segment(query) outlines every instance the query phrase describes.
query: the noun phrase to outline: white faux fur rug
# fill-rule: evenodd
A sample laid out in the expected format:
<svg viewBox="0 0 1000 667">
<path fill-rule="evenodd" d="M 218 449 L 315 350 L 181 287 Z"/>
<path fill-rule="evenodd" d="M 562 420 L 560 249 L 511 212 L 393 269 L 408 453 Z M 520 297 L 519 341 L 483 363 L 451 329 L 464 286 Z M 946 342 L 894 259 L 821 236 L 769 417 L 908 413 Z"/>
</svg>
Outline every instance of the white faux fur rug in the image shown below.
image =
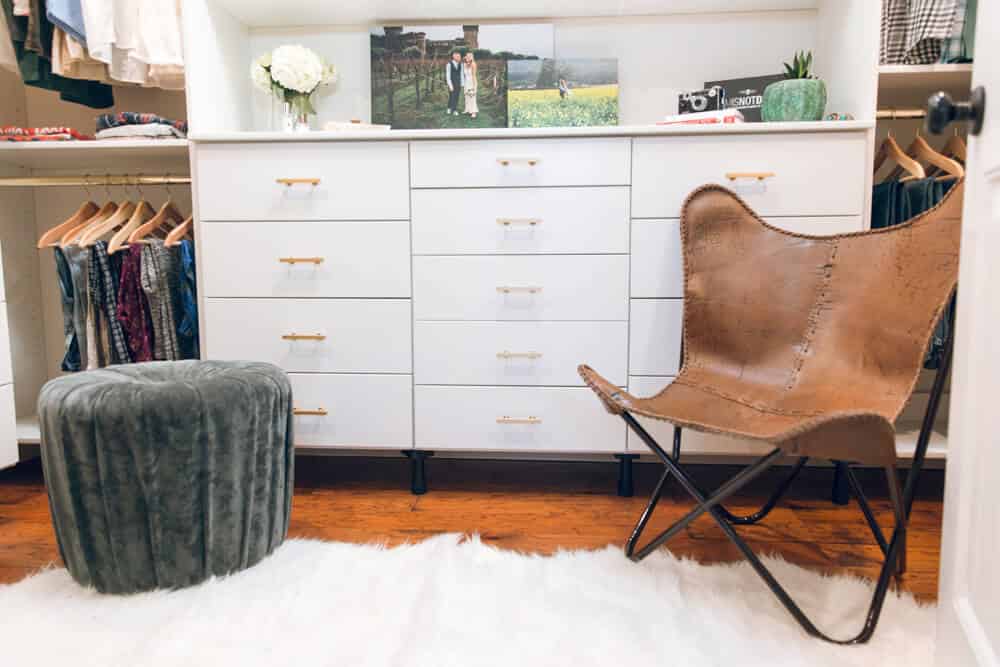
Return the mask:
<svg viewBox="0 0 1000 667">
<path fill-rule="evenodd" d="M 132 667 L 322 665 L 353 666 L 368 665 L 472 666 L 481 665 L 652 665 L 797 667 L 865 665 L 920 667 L 933 662 L 934 608 L 920 607 L 909 597 L 889 597 L 875 638 L 864 647 L 836 647 L 805 636 L 747 565 L 703 566 L 658 552 L 639 565 L 629 562 L 617 548 L 540 557 L 499 550 L 455 535 L 443 535 L 415 545 L 393 548 L 291 540 L 255 568 L 187 590 L 121 597 L 103 596 L 76 586 L 64 569 L 52 569 L 0 589 L 0 662 L 6 665 Z M 870 594 L 869 585 L 850 578 L 826 578 L 780 561 L 767 561 L 808 613 L 837 636 L 852 634 L 862 622 Z"/>
</svg>

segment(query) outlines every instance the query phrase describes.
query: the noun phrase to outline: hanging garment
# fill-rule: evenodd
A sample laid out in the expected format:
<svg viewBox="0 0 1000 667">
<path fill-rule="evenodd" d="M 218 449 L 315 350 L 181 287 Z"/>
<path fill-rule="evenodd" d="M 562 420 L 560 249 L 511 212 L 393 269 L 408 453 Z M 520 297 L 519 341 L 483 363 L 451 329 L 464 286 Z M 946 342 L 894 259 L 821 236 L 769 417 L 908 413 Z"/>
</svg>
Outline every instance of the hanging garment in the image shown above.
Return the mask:
<svg viewBox="0 0 1000 667">
<path fill-rule="evenodd" d="M 977 7 L 977 0 L 959 0 L 954 23 L 951 34 L 942 42 L 940 62 L 945 63 L 965 63 L 972 62 L 974 58 L 974 44 L 975 22 Z"/>
<path fill-rule="evenodd" d="M 132 358 L 123 328 L 117 316 L 118 310 L 118 291 L 120 283 L 118 254 L 112 256 L 107 253 L 108 244 L 102 240 L 96 242 L 91 248 L 91 261 L 90 265 L 92 290 L 91 297 L 100 309 L 100 321 L 106 329 L 109 352 L 108 363 L 116 364 L 131 363 Z"/>
<path fill-rule="evenodd" d="M 181 8 L 179 0 L 138 0 L 138 35 L 136 57 L 151 66 L 175 67 L 183 73 L 184 61 L 182 43 Z"/>
<path fill-rule="evenodd" d="M 136 362 L 153 361 L 153 332 L 148 303 L 141 284 L 142 244 L 131 244 L 122 260 L 121 273 L 119 283 L 118 306 L 118 319 L 125 334 L 131 358 Z"/>
<path fill-rule="evenodd" d="M 61 248 L 57 246 L 54 249 L 54 256 L 61 299 L 63 318 L 64 344 L 65 346 L 64 355 L 60 365 L 61 370 L 67 372 L 75 372 L 81 370 L 81 359 L 74 318 L 74 283 L 69 264 Z"/>
<path fill-rule="evenodd" d="M 80 0 L 45 0 L 46 16 L 49 22 L 86 47 L 86 33 Z"/>
<path fill-rule="evenodd" d="M 27 85 L 44 89 L 58 91 L 62 100 L 96 108 L 103 108 L 114 106 L 113 88 L 100 82 L 62 77 L 52 72 L 50 59 L 52 34 L 52 26 L 42 14 L 37 21 L 32 17 L 14 16 L 12 0 L 0 0 L 0 9 L 3 10 L 22 80 Z M 28 48 L 29 38 L 36 50 Z M 29 31 L 29 19 L 32 20 Z"/>
<path fill-rule="evenodd" d="M 178 270 L 177 263 L 171 249 L 166 248 L 161 239 L 153 239 L 142 246 L 141 277 L 141 285 L 148 301 L 153 330 L 153 356 L 155 360 L 171 361 L 181 359 L 177 336 L 176 297 L 178 293 Z"/>
<path fill-rule="evenodd" d="M 906 52 L 906 39 L 908 20 L 908 10 L 909 0 L 883 0 L 881 10 L 880 33 L 880 51 L 879 60 L 880 64 L 897 64 L 902 62 Z"/>
<path fill-rule="evenodd" d="M 89 253 L 87 249 L 71 245 L 61 249 L 69 267 L 73 286 L 73 324 L 76 336 L 80 368 L 87 368 L 89 360 L 87 353 L 89 348 L 87 336 L 87 327 L 89 283 L 88 271 L 89 267 Z"/>
<path fill-rule="evenodd" d="M 90 58 L 85 48 L 75 39 L 57 27 L 53 33 L 51 64 L 52 71 L 60 76 L 68 78 L 108 82 L 107 66 Z"/>
<path fill-rule="evenodd" d="M 178 338 L 183 358 L 188 359 L 196 359 L 200 357 L 198 313 L 195 259 L 193 241 L 184 238 L 179 245 L 180 275 L 180 305 L 181 319 L 178 329 Z"/>
<path fill-rule="evenodd" d="M 13 11 L 14 15 L 26 17 L 30 15 L 30 0 L 13 0 Z"/>
<path fill-rule="evenodd" d="M 906 52 L 903 60 L 904 64 L 925 64 L 934 63 L 940 60 L 943 41 L 950 36 L 958 13 L 959 0 L 909 0 L 908 21 L 906 37 Z"/>
</svg>

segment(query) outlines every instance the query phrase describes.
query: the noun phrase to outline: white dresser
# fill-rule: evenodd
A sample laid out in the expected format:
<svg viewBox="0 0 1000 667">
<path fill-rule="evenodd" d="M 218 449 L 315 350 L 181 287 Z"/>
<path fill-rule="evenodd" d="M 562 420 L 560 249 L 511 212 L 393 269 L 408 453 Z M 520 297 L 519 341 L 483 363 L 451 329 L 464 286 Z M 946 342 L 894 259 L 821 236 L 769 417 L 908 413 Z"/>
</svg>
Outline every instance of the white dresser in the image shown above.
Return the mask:
<svg viewBox="0 0 1000 667">
<path fill-rule="evenodd" d="M 512 138 L 496 139 L 497 132 L 414 131 L 349 138 L 321 133 L 289 139 L 280 135 L 220 135 L 196 140 L 194 150 L 205 357 L 270 361 L 289 371 L 295 394 L 297 446 L 314 448 L 606 455 L 646 451 L 627 437 L 624 422 L 608 415 L 577 375 L 576 366 L 585 362 L 638 395 L 658 391 L 678 372 L 683 285 L 678 216 L 687 193 L 703 183 L 727 183 L 771 223 L 799 232 L 830 233 L 864 229 L 871 123 L 810 123 L 736 128 L 610 128 L 605 131 L 507 131 Z M 734 453 L 739 444 L 699 436 L 686 443 L 685 452 Z"/>
<path fill-rule="evenodd" d="M 2 265 L 0 265 L 0 469 L 16 464 L 18 460 L 18 448 L 13 387 L 13 377 L 5 284 Z"/>
</svg>

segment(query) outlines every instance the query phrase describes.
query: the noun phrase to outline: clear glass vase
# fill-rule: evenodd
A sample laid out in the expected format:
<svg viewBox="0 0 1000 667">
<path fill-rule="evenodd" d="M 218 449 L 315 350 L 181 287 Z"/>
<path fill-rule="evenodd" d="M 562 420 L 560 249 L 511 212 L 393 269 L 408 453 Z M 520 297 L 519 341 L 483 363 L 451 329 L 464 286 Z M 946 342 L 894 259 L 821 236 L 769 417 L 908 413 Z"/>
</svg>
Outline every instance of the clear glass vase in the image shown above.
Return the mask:
<svg viewBox="0 0 1000 667">
<path fill-rule="evenodd" d="M 291 133 L 306 132 L 310 131 L 309 120 L 309 115 L 303 110 L 301 106 L 290 102 L 280 102 L 280 127 L 281 131 Z"/>
</svg>

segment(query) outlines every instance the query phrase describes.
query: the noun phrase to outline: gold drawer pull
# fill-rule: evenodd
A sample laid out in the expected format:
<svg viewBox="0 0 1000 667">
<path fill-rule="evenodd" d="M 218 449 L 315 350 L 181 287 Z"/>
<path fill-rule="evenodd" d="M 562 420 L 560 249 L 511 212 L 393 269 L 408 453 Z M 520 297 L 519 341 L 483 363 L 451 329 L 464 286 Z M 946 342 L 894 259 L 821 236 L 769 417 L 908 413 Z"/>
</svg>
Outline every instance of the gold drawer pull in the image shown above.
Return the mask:
<svg viewBox="0 0 1000 667">
<path fill-rule="evenodd" d="M 503 351 L 497 353 L 496 356 L 499 359 L 526 358 L 527 359 L 538 359 L 543 356 L 541 352 L 534 351 L 520 352 Z"/>
<path fill-rule="evenodd" d="M 772 178 L 777 175 L 773 172 L 728 172 L 724 175 L 728 180 L 733 181 L 740 179 L 755 179 L 759 181 L 762 181 L 768 178 Z"/>
<path fill-rule="evenodd" d="M 293 265 L 301 263 L 310 263 L 316 265 L 318 265 L 324 262 L 324 257 L 282 257 L 277 261 L 284 263 Z"/>
<path fill-rule="evenodd" d="M 503 294 L 518 293 L 523 293 L 536 294 L 542 291 L 542 286 L 497 286 L 496 291 Z"/>
<path fill-rule="evenodd" d="M 299 341 L 303 340 L 318 341 L 322 341 L 326 339 L 326 335 L 320 334 L 300 334 L 293 333 L 289 334 L 281 335 L 282 340 L 291 341 Z"/>
<path fill-rule="evenodd" d="M 293 408 L 293 415 L 298 416 L 324 416 L 328 415 L 328 411 L 324 408 L 309 409 L 297 408 Z"/>
<path fill-rule="evenodd" d="M 514 157 L 498 157 L 497 162 L 502 166 L 509 166 L 514 163 L 519 162 L 525 163 L 529 166 L 536 166 L 541 160 L 540 158 L 532 157 L 526 157 L 522 158 Z"/>
<path fill-rule="evenodd" d="M 538 218 L 497 218 L 496 220 L 497 224 L 507 227 L 514 225 L 523 225 L 536 226 L 542 224 L 542 219 Z"/>
<path fill-rule="evenodd" d="M 314 187 L 320 185 L 321 179 L 319 178 L 277 178 L 276 183 L 290 187 L 297 184 L 307 184 Z"/>
<path fill-rule="evenodd" d="M 518 417 L 506 416 L 496 417 L 496 424 L 523 424 L 536 425 L 542 423 L 542 419 L 536 416 Z"/>
</svg>

